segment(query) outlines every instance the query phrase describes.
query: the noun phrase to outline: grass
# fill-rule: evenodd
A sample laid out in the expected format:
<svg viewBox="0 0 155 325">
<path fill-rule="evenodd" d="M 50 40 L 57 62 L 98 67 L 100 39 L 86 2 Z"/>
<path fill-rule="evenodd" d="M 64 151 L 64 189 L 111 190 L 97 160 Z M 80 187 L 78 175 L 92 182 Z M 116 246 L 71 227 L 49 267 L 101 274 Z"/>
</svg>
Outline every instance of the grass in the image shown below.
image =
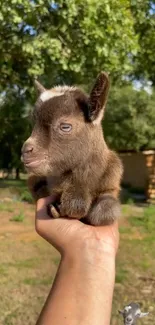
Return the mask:
<svg viewBox="0 0 155 325">
<path fill-rule="evenodd" d="M 123 284 L 127 279 L 128 275 L 128 271 L 127 270 L 120 267 L 116 275 L 115 281 L 117 285 L 118 282 L 119 283 Z"/>
<path fill-rule="evenodd" d="M 4 188 L 11 190 L 18 191 L 16 192 L 21 192 L 23 190 L 27 189 L 26 180 L 24 179 L 19 180 L 9 179 L 0 179 L 0 188 L 2 189 L 6 189 Z"/>
<path fill-rule="evenodd" d="M 30 203 L 33 203 L 33 199 L 31 194 L 28 190 L 24 190 L 20 196 L 20 200 L 23 201 Z"/>
<path fill-rule="evenodd" d="M 3 212 L 4 211 L 9 212 L 13 212 L 13 208 L 12 208 L 11 204 L 7 203 L 8 204 L 4 203 L 6 204 L 2 203 L 1 203 L 0 207 L 0 211 Z"/>
<path fill-rule="evenodd" d="M 35 277 L 31 278 L 27 278 L 23 280 L 23 283 L 30 286 L 35 286 L 48 285 L 52 284 L 52 280 L 54 280 L 50 277 L 44 278 L 39 279 Z"/>
<path fill-rule="evenodd" d="M 2 200 L 0 207 L 1 222 L 0 233 L 0 290 L 1 294 L 0 305 L 0 325 L 31 325 L 35 324 L 51 287 L 60 259 L 59 254 L 47 243 L 38 236 L 34 229 L 34 206 L 28 203 L 25 199 L 21 200 L 21 195 L 25 196 L 26 186 L 26 182 L 15 182 L 15 189 L 13 181 L 5 181 L 2 188 L 2 184 L 0 181 L 0 200 Z M 111 325 L 117 325 L 122 324 L 122 319 L 118 313 L 118 309 L 122 309 L 125 304 L 133 301 L 137 301 L 142 305 L 144 310 L 149 310 L 151 314 L 146 318 L 141 320 L 141 324 L 149 325 L 154 323 L 155 307 L 155 292 L 154 288 L 155 284 L 155 206 L 136 206 L 132 201 L 127 204 L 122 205 L 122 216 L 120 219 L 120 245 L 117 257 L 116 270 L 116 281 L 114 293 L 112 316 Z M 13 200 L 9 201 L 4 201 L 9 198 Z M 16 192 L 16 200 L 13 199 Z"/>
<path fill-rule="evenodd" d="M 5 268 L 6 269 L 11 267 L 19 269 L 30 269 L 37 266 L 39 261 L 39 258 L 33 259 L 35 258 L 30 258 L 28 259 L 16 260 L 13 262 L 7 262 L 3 264 L 3 268 Z"/>
<path fill-rule="evenodd" d="M 5 179 L 0 179 L 0 198 L 4 199 L 3 198 L 3 196 L 9 198 L 10 198 L 13 200 L 20 200 L 25 202 L 32 203 L 34 202 L 31 194 L 28 190 L 26 182 L 26 179 L 19 180 Z M 0 207 L 0 211 L 4 211 L 5 209 L 5 207 Z M 7 207 L 6 206 L 6 211 L 9 211 Z M 4 196 L 3 194 L 4 192 Z"/>
<path fill-rule="evenodd" d="M 25 217 L 24 216 L 24 215 L 21 211 L 19 214 L 11 216 L 13 217 L 9 219 L 11 220 L 9 221 L 19 222 L 23 222 Z"/>
<path fill-rule="evenodd" d="M 148 232 L 148 231 L 152 232 L 155 231 L 155 206 L 151 206 L 146 207 L 143 212 L 142 215 L 138 216 L 134 216 L 130 217 L 129 221 L 131 225 L 137 227 L 141 227 L 143 230 Z"/>
<path fill-rule="evenodd" d="M 11 198 L 14 200 L 15 200 L 19 199 L 22 194 L 26 191 L 27 191 L 27 187 L 26 180 L 24 179 L 20 180 L 4 179 L 0 179 L 0 198 L 3 199 L 4 197 Z"/>
</svg>

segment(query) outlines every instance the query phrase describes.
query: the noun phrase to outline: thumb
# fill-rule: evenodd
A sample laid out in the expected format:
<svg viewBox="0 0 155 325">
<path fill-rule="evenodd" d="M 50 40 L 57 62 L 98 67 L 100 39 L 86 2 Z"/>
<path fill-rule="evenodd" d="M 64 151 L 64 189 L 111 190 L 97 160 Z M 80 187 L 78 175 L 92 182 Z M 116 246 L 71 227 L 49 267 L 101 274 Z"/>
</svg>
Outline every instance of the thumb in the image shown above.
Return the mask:
<svg viewBox="0 0 155 325">
<path fill-rule="evenodd" d="M 76 220 L 71 220 L 63 218 L 59 218 L 55 219 L 51 218 L 48 214 L 47 209 L 48 204 L 49 204 L 55 201 L 55 197 L 51 196 L 48 197 L 39 199 L 37 202 L 36 206 L 35 223 L 36 232 L 43 238 L 51 244 L 62 253 L 63 250 L 67 242 L 72 235 L 76 230 L 78 228 L 83 225 L 80 221 Z"/>
<path fill-rule="evenodd" d="M 50 219 L 52 218 L 48 215 L 47 208 L 48 204 L 49 204 L 55 201 L 55 196 L 47 196 L 49 197 L 41 198 L 39 199 L 36 204 L 36 211 L 35 215 L 36 217 L 36 221 L 39 220 L 45 220 Z"/>
</svg>

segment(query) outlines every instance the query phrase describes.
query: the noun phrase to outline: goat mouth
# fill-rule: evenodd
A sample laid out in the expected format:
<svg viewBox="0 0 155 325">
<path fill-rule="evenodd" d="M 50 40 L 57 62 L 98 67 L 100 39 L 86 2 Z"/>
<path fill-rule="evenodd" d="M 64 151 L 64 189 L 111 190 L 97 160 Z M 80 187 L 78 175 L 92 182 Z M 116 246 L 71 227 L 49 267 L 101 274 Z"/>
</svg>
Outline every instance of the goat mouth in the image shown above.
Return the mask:
<svg viewBox="0 0 155 325">
<path fill-rule="evenodd" d="M 27 168 L 36 167 L 42 163 L 44 161 L 42 160 L 35 160 L 31 161 L 24 161 L 24 166 Z"/>
</svg>

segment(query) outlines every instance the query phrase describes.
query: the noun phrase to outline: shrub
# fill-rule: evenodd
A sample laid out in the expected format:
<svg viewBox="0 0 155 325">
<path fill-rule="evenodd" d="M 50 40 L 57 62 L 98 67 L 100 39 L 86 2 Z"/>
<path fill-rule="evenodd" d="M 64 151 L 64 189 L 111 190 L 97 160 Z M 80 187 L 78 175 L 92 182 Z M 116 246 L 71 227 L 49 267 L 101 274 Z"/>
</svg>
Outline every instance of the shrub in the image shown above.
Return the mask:
<svg viewBox="0 0 155 325">
<path fill-rule="evenodd" d="M 25 190 L 21 195 L 20 197 L 21 201 L 24 201 L 29 203 L 33 203 L 33 199 L 31 193 L 29 191 Z"/>
<path fill-rule="evenodd" d="M 23 222 L 24 220 L 24 215 L 21 211 L 18 215 L 14 215 L 11 219 L 10 217 L 10 221 L 19 222 Z"/>
</svg>

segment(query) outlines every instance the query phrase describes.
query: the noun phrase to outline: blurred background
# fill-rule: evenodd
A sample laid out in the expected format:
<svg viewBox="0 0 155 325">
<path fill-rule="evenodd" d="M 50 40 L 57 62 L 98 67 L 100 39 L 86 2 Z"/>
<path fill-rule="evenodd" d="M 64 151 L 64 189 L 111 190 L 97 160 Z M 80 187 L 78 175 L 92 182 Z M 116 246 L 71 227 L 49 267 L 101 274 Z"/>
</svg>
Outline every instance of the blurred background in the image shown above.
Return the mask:
<svg viewBox="0 0 155 325">
<path fill-rule="evenodd" d="M 122 320 L 117 311 L 131 301 L 138 301 L 143 308 L 150 311 L 150 315 L 140 323 L 144 324 L 151 324 L 155 316 L 155 159 L 155 1 L 145 0 L 60 0 L 56 1 L 38 0 L 6 0 L 0 3 L 0 163 L 0 216 L 1 220 L 0 237 L 0 324 L 11 325 L 34 324 L 50 289 L 59 261 L 58 253 L 36 235 L 34 229 L 34 206 L 26 185 L 26 175 L 20 161 L 20 152 L 23 141 L 29 136 L 31 129 L 29 116 L 36 99 L 36 93 L 34 87 L 35 77 L 48 88 L 56 84 L 75 84 L 89 91 L 97 75 L 101 70 L 110 73 L 111 89 L 103 125 L 106 140 L 110 147 L 118 152 L 124 164 L 124 174 L 121 195 L 123 214 L 120 221 L 121 242 L 117 260 L 117 269 L 111 325 L 122 324 Z"/>
</svg>

